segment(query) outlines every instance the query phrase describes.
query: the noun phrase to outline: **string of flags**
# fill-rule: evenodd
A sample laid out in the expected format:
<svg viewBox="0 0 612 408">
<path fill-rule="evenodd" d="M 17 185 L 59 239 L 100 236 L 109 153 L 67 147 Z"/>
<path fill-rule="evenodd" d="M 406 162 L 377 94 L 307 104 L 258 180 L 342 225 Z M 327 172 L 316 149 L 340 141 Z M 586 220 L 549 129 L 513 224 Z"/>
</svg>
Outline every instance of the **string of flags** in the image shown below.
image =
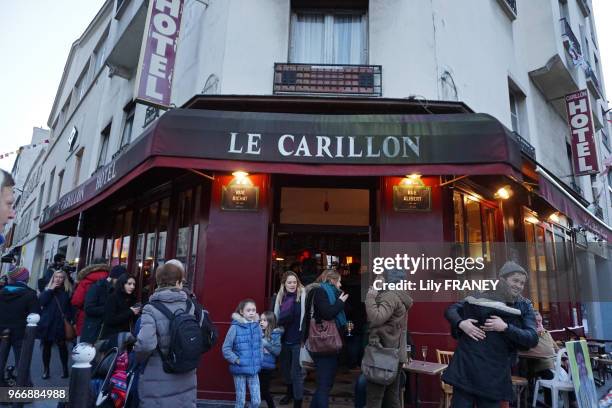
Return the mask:
<svg viewBox="0 0 612 408">
<path fill-rule="evenodd" d="M 46 139 L 42 141 L 37 143 L 26 145 L 20 146 L 17 150 L 4 153 L 0 154 L 0 159 L 3 159 L 8 157 L 11 155 L 20 153 L 23 150 L 28 149 L 32 149 L 45 144 L 49 144 L 50 140 Z"/>
</svg>

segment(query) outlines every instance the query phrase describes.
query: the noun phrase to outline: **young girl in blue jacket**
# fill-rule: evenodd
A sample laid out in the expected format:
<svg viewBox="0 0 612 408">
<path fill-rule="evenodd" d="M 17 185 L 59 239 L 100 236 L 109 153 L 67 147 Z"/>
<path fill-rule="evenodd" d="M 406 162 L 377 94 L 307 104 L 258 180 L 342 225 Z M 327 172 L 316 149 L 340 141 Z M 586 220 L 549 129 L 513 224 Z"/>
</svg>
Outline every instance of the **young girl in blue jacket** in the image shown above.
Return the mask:
<svg viewBox="0 0 612 408">
<path fill-rule="evenodd" d="M 262 364 L 262 368 L 259 373 L 260 391 L 261 399 L 265 401 L 269 408 L 275 408 L 274 400 L 270 392 L 270 383 L 276 368 L 276 359 L 279 355 L 281 351 L 281 337 L 283 329 L 277 327 L 275 314 L 270 311 L 266 311 L 261 315 L 260 326 L 262 330 L 263 357 Z"/>
<path fill-rule="evenodd" d="M 236 310 L 232 315 L 232 323 L 229 329 L 222 347 L 223 356 L 230 364 L 229 368 L 234 380 L 236 395 L 236 408 L 244 408 L 246 400 L 246 386 L 248 386 L 251 396 L 251 407 L 258 408 L 261 402 L 260 393 L 260 387 L 258 375 L 262 365 L 263 352 L 262 331 L 259 324 L 259 318 L 257 314 L 255 301 L 251 299 L 246 299 L 240 302 Z"/>
</svg>

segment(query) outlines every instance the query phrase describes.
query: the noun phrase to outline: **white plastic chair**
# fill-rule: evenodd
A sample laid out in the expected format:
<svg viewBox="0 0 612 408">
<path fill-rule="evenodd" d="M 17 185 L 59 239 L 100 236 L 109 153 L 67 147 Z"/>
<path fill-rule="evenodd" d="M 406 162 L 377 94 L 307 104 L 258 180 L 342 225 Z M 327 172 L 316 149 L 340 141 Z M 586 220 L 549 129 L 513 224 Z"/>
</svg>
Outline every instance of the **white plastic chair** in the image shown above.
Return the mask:
<svg viewBox="0 0 612 408">
<path fill-rule="evenodd" d="M 532 407 L 536 407 L 539 388 L 542 387 L 551 389 L 552 399 L 552 407 L 558 407 L 559 392 L 563 392 L 564 407 L 569 408 L 569 392 L 574 392 L 574 386 L 571 377 L 571 370 L 569 373 L 564 370 L 561 364 L 562 357 L 567 355 L 566 349 L 563 348 L 558 351 L 555 361 L 554 372 L 554 376 L 552 380 L 537 379 L 535 386 L 534 395 Z"/>
</svg>

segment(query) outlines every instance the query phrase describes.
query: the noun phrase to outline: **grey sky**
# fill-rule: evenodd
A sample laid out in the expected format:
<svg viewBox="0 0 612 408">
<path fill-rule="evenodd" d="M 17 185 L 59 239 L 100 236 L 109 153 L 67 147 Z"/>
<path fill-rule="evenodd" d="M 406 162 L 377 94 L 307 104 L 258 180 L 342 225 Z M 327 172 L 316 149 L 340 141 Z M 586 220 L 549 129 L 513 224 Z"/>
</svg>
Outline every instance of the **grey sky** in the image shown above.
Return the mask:
<svg viewBox="0 0 612 408">
<path fill-rule="evenodd" d="M 0 19 L 0 53 L 3 62 L 0 73 L 0 88 L 3 93 L 3 106 L 0 110 L 0 154 L 15 150 L 21 145 L 28 144 L 31 137 L 33 126 L 46 127 L 46 123 L 71 45 L 82 33 L 105 1 L 101 0 L 20 0 L 18 1 L 5 1 Z M 608 87 L 608 92 L 612 92 L 612 17 L 612 0 L 592 0 L 596 21 L 604 80 Z M 0 160 L 0 168 L 11 170 L 16 155 Z"/>
</svg>

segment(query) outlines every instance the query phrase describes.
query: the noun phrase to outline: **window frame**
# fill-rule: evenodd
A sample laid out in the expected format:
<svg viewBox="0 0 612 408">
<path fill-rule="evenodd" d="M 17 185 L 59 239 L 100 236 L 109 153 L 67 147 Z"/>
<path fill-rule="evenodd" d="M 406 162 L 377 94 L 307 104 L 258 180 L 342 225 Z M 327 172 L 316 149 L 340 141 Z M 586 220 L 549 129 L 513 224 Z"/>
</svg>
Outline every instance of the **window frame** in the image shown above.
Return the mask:
<svg viewBox="0 0 612 408">
<path fill-rule="evenodd" d="M 325 65 L 368 65 L 369 61 L 369 15 L 367 9 L 317 9 L 297 8 L 291 10 L 288 51 L 288 59 L 289 63 L 304 63 L 316 65 L 318 64 Z M 334 16 L 339 15 L 348 15 L 358 15 L 362 17 L 361 28 L 361 33 L 363 40 L 363 46 L 361 50 L 360 62 L 356 64 L 333 62 L 333 30 Z M 323 15 L 324 19 L 324 33 L 323 31 L 324 51 L 323 62 L 306 61 L 298 62 L 295 59 L 295 55 L 294 51 L 296 47 L 295 42 L 296 36 L 295 29 L 297 22 L 297 18 L 299 14 L 312 14 Z"/>
<path fill-rule="evenodd" d="M 110 123 L 100 132 L 101 138 L 101 142 L 99 150 L 98 155 L 96 170 L 104 166 L 106 162 L 108 155 L 108 147 L 110 143 L 110 136 L 112 128 L 112 122 L 108 122 Z"/>
</svg>

